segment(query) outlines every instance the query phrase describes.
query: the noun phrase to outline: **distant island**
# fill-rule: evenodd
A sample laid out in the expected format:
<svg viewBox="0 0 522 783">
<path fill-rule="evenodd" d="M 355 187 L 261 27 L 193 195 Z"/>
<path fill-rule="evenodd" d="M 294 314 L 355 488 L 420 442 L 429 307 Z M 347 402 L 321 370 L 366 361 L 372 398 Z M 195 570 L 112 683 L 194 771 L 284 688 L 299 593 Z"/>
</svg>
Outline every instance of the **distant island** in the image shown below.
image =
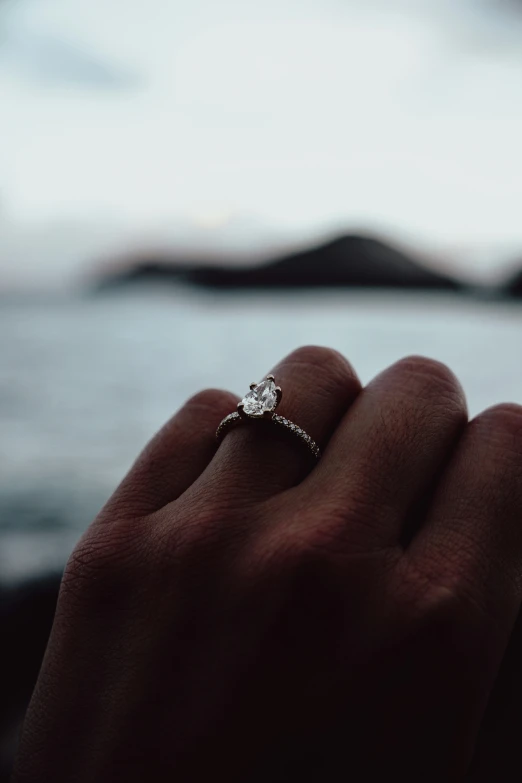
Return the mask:
<svg viewBox="0 0 522 783">
<path fill-rule="evenodd" d="M 508 280 L 503 289 L 503 293 L 511 298 L 522 299 L 522 269 L 516 273 Z"/>
<path fill-rule="evenodd" d="M 276 289 L 357 287 L 458 290 L 463 289 L 463 284 L 450 276 L 430 269 L 404 252 L 378 239 L 355 234 L 340 236 L 311 248 L 270 259 L 261 264 L 226 265 L 211 258 L 190 264 L 174 257 L 158 258 L 138 258 L 119 269 L 103 274 L 94 287 L 99 291 L 150 282 L 178 281 L 215 289 Z"/>
<path fill-rule="evenodd" d="M 460 285 L 456 280 L 427 268 L 404 253 L 377 239 L 355 235 L 345 235 L 318 246 L 270 261 L 261 266 L 236 268 L 201 267 L 192 269 L 189 274 L 190 280 L 201 285 L 226 288 L 286 288 L 309 287 L 378 287 L 459 289 Z"/>
</svg>

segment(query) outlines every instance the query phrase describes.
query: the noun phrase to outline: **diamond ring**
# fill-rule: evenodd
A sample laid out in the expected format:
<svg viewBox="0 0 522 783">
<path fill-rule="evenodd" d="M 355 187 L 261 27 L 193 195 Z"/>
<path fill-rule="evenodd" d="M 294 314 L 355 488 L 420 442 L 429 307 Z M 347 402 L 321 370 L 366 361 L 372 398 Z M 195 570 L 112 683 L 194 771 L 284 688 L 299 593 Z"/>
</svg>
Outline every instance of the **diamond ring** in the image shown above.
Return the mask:
<svg viewBox="0 0 522 783">
<path fill-rule="evenodd" d="M 320 449 L 314 440 L 302 429 L 296 424 L 274 412 L 282 399 L 282 390 L 275 382 L 274 375 L 269 375 L 259 383 L 250 384 L 250 390 L 238 404 L 237 411 L 230 414 L 223 419 L 217 428 L 216 437 L 220 441 L 230 429 L 238 424 L 259 420 L 269 420 L 286 429 L 299 438 L 317 460 L 321 457 Z"/>
</svg>

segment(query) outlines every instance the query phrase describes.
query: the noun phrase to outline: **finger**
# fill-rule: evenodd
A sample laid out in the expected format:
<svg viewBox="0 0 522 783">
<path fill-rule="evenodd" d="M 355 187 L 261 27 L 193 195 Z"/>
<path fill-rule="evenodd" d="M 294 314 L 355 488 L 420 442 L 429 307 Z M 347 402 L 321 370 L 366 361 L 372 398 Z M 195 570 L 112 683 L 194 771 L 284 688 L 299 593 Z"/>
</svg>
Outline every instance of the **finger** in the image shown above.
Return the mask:
<svg viewBox="0 0 522 783">
<path fill-rule="evenodd" d="M 237 398 L 229 392 L 209 389 L 195 395 L 172 417 L 147 445 L 102 512 L 102 516 L 115 513 L 137 517 L 150 514 L 179 497 L 200 475 L 212 459 L 217 449 L 215 432 L 220 420 L 237 405 Z"/>
<path fill-rule="evenodd" d="M 465 398 L 459 383 L 448 368 L 435 361 L 418 357 L 410 357 L 400 361 L 382 373 L 367 386 L 349 410 L 335 432 L 319 465 L 303 484 L 304 502 L 324 511 L 321 515 L 338 528 L 336 534 L 348 542 L 357 540 L 361 545 L 381 547 L 398 543 L 409 512 L 424 494 L 447 456 L 467 419 Z"/>
<path fill-rule="evenodd" d="M 463 590 L 498 622 L 512 623 L 518 612 L 522 594 L 522 407 L 514 405 L 500 405 L 484 412 L 469 424 L 435 494 L 429 515 L 421 531 L 413 541 L 408 553 L 414 563 L 422 569 L 429 581 Z"/>
<path fill-rule="evenodd" d="M 309 449 L 293 435 L 273 422 L 247 422 L 226 434 L 203 480 L 209 480 L 229 493 L 232 485 L 237 498 L 242 493 L 253 499 L 268 496 L 299 482 L 314 465 Z M 272 370 L 276 383 L 282 387 L 283 397 L 277 413 L 294 422 L 314 439 L 321 447 L 325 445 L 342 417 L 361 389 L 360 383 L 348 362 L 334 350 L 318 347 L 302 347 L 290 354 Z"/>
</svg>

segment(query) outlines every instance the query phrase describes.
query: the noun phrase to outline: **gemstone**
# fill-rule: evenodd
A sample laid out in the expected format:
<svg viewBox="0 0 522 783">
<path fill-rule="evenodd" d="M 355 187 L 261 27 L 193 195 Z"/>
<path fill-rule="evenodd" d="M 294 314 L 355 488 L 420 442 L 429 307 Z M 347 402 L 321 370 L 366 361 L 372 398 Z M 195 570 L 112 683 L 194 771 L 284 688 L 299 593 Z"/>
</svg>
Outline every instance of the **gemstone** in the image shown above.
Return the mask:
<svg viewBox="0 0 522 783">
<path fill-rule="evenodd" d="M 277 395 L 275 381 L 266 379 L 257 385 L 247 393 L 242 402 L 244 412 L 249 416 L 260 417 L 266 412 L 272 411 L 276 408 L 278 400 Z"/>
</svg>

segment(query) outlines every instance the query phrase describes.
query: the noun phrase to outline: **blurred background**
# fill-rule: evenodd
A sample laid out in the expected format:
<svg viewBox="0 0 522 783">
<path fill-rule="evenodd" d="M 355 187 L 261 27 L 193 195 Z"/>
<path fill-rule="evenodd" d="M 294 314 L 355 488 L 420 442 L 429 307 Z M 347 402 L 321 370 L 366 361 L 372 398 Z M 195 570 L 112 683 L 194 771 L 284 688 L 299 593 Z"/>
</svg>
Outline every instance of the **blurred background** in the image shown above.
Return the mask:
<svg viewBox="0 0 522 783">
<path fill-rule="evenodd" d="M 350 357 L 363 381 L 406 353 L 424 353 L 448 363 L 463 381 L 472 414 L 495 402 L 522 398 L 522 3 L 515 0 L 266 0 L 262 4 L 239 0 L 0 0 L 0 578 L 3 628 L 17 676 L 10 671 L 0 729 L 0 774 L 9 767 L 16 721 L 39 660 L 53 608 L 58 576 L 72 547 L 150 436 L 189 395 L 206 386 L 223 386 L 241 394 L 288 350 L 306 342 L 331 345 Z"/>
</svg>

